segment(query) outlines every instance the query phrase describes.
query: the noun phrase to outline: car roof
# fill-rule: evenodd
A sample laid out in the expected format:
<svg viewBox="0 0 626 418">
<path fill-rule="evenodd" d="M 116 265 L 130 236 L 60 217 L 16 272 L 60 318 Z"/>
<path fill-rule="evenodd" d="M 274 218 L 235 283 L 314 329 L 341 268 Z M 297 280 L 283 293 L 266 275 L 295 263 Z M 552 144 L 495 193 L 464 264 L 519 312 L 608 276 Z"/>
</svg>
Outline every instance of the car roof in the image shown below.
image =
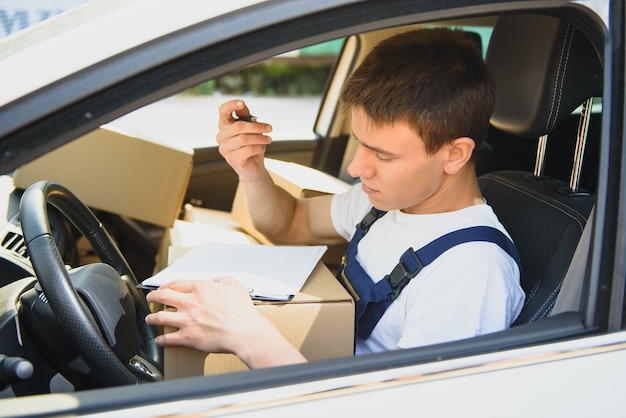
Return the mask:
<svg viewBox="0 0 626 418">
<path fill-rule="evenodd" d="M 209 2 L 193 0 L 170 1 L 166 0 L 91 0 L 90 2 L 61 14 L 0 41 L 0 73 L 5 74 L 0 83 L 0 107 L 22 96 L 106 59 L 204 21 L 263 2 L 258 0 L 234 0 L 227 2 Z"/>
</svg>

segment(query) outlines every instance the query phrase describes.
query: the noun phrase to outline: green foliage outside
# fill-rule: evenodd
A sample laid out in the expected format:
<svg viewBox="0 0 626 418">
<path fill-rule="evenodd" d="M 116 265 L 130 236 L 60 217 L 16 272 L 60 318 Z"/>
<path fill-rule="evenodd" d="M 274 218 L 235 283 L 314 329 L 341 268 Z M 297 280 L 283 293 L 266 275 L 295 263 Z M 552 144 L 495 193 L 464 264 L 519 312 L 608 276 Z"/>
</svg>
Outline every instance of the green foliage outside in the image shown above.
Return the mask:
<svg viewBox="0 0 626 418">
<path fill-rule="evenodd" d="M 335 59 L 344 41 L 339 39 L 299 50 L 295 57 L 288 57 L 284 56 L 271 59 L 259 64 L 250 66 L 206 82 L 186 91 L 185 94 L 204 95 L 213 95 L 216 91 L 228 95 L 281 96 L 296 96 L 319 95 L 323 93 L 330 70 L 334 64 Z"/>
<path fill-rule="evenodd" d="M 272 61 L 245 68 L 239 71 L 227 74 L 216 79 L 205 82 L 187 91 L 186 93 L 198 95 L 213 95 L 215 91 L 230 95 L 240 95 L 245 94 L 257 96 L 288 96 L 317 95 L 322 94 L 332 63 L 319 60 L 308 62 L 299 60 L 295 64 L 285 60 L 279 61 Z"/>
</svg>

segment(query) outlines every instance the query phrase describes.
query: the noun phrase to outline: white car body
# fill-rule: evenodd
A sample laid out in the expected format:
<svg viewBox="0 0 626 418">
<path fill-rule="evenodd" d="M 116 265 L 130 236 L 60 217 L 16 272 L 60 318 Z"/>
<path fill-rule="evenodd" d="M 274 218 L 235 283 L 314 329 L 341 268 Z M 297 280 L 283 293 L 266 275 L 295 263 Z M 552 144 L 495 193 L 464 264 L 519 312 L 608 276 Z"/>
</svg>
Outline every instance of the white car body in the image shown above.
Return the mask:
<svg viewBox="0 0 626 418">
<path fill-rule="evenodd" d="M 501 349 L 460 352 L 411 364 L 410 351 L 327 361 L 313 364 L 153 383 L 138 386 L 0 398 L 0 416 L 90 416 L 94 417 L 215 416 L 317 416 L 328 414 L 365 417 L 382 416 L 479 416 L 483 417 L 574 416 L 624 417 L 623 384 L 626 373 L 626 337 L 623 314 L 626 229 L 618 215 L 625 201 L 609 183 L 609 155 L 609 131 L 616 142 L 626 145 L 626 137 L 609 122 L 624 112 L 624 60 L 624 2 L 595 1 L 463 2 L 456 8 L 449 5 L 425 5 L 423 11 L 339 26 L 332 22 L 327 30 L 273 43 L 262 37 L 260 51 L 237 56 L 201 73 L 158 85 L 153 96 L 144 92 L 114 108 L 98 114 L 90 99 L 122 82 L 201 49 L 227 45 L 232 54 L 237 36 L 245 37 L 311 13 L 363 7 L 371 13 L 361 1 L 273 1 L 235 0 L 219 2 L 185 0 L 94 1 L 87 5 L 0 40 L 0 162 L 5 174 L 34 158 L 128 112 L 221 73 L 313 43 L 390 26 L 446 21 L 456 18 L 471 19 L 512 10 L 562 12 L 562 16 L 576 15 L 604 35 L 603 45 L 615 48 L 615 57 L 603 50 L 604 58 L 606 83 L 603 110 L 605 136 L 601 151 L 595 235 L 591 240 L 593 251 L 586 269 L 594 284 L 611 282 L 611 308 L 598 307 L 595 293 L 582 317 L 591 323 L 587 332 L 519 345 Z M 32 139 L 43 131 L 31 130 L 55 112 L 62 112 L 83 100 L 94 108 L 80 107 L 85 123 L 57 132 L 41 144 Z M 316 128 L 340 129 L 332 123 L 335 109 L 322 107 Z M 336 98 L 338 87 L 330 84 L 326 96 Z M 611 15 L 610 9 L 620 11 L 621 16 Z M 186 32 L 190 27 L 201 28 L 194 32 Z M 40 106 L 32 106 L 34 96 Z"/>
</svg>

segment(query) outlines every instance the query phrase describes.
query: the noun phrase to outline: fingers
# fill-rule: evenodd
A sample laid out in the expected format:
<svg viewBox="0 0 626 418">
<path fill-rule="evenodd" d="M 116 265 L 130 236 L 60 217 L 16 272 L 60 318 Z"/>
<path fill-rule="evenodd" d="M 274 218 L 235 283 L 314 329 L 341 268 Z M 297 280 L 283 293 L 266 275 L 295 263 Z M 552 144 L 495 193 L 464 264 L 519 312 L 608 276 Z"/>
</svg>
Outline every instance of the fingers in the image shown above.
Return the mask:
<svg viewBox="0 0 626 418">
<path fill-rule="evenodd" d="M 145 318 L 147 324 L 171 329 L 165 334 L 157 337 L 154 342 L 161 346 L 173 346 L 177 345 L 192 347 L 209 352 L 221 352 L 229 349 L 230 345 L 238 339 L 232 336 L 252 326 L 254 322 L 254 316 L 259 314 L 255 310 L 247 289 L 231 277 L 224 277 L 211 281 L 176 280 L 163 286 L 147 295 L 147 300 L 152 303 L 157 303 L 175 308 L 175 310 L 168 309 L 148 314 Z"/>
<path fill-rule="evenodd" d="M 236 99 L 224 103 L 220 106 L 218 123 L 219 131 L 216 137 L 219 152 L 230 166 L 236 171 L 240 179 L 253 180 L 259 178 L 263 170 L 263 162 L 266 146 L 273 141 L 267 134 L 272 131 L 271 125 L 260 122 L 250 122 L 237 120 L 238 117 L 250 116 L 250 111 L 246 104 L 240 99 Z"/>
<path fill-rule="evenodd" d="M 233 136 L 226 137 L 222 136 L 222 133 L 225 135 L 231 135 L 231 133 L 223 132 L 220 132 L 216 138 L 219 145 L 219 152 L 226 157 L 236 152 L 240 159 L 246 159 L 252 156 L 264 153 L 267 145 L 269 145 L 272 141 L 270 137 L 263 134 L 257 134 L 249 132 L 239 133 L 232 133 Z M 238 122 L 241 123 L 249 123 L 247 122 Z"/>
<path fill-rule="evenodd" d="M 210 281 L 198 280 L 176 280 L 163 284 L 157 289 L 148 293 L 146 297 L 148 302 L 165 304 L 172 306 L 180 306 L 179 301 L 183 300 L 186 294 L 202 294 L 206 292 L 210 292 L 212 287 L 218 284 L 225 284 L 245 288 L 238 281 L 231 276 L 221 276 Z"/>
<path fill-rule="evenodd" d="M 235 120 L 233 116 L 233 112 L 240 116 L 250 116 L 250 111 L 243 101 L 238 99 L 234 99 L 226 102 L 221 105 L 218 110 L 219 114 L 218 126 L 220 126 L 233 123 Z"/>
<path fill-rule="evenodd" d="M 155 339 L 155 343 L 159 346 L 165 347 L 166 346 L 184 346 L 188 345 L 184 343 L 177 332 L 170 332 L 165 334 L 157 336 Z"/>
<path fill-rule="evenodd" d="M 202 285 L 203 281 L 193 280 L 187 280 L 177 279 L 179 280 L 174 280 L 165 284 L 161 285 L 159 289 L 170 289 L 174 290 L 178 292 L 189 293 L 195 290 L 197 287 Z"/>
<path fill-rule="evenodd" d="M 189 321 L 185 314 L 177 311 L 167 310 L 163 310 L 149 314 L 145 317 L 145 322 L 149 325 L 160 327 L 174 328 L 164 334 L 156 336 L 155 343 L 160 346 L 190 346 L 191 342 L 188 338 L 184 338 L 185 332 L 181 332 L 181 331 Z"/>
<path fill-rule="evenodd" d="M 148 314 L 145 318 L 147 324 L 151 325 L 160 326 L 166 326 L 174 328 L 180 328 L 185 322 L 181 319 L 182 315 L 180 315 L 177 311 L 165 310 L 160 311 Z"/>
<path fill-rule="evenodd" d="M 241 286 L 241 285 L 234 277 L 230 276 L 221 276 L 213 279 L 213 282 L 218 283 L 232 285 Z"/>
<path fill-rule="evenodd" d="M 158 312 L 147 315 L 145 319 L 147 324 L 156 326 L 175 328 L 163 334 L 155 337 L 155 343 L 160 346 L 181 346 L 194 347 L 198 346 L 201 341 L 186 329 L 185 327 L 189 319 L 177 312 L 169 311 L 160 311 Z"/>
<path fill-rule="evenodd" d="M 235 116 L 240 117 L 251 116 L 251 113 L 245 102 L 239 99 L 224 102 L 218 109 L 219 116 L 218 123 L 219 130 L 221 131 L 225 128 L 230 127 L 235 130 L 235 133 L 241 133 L 245 132 L 252 133 L 259 133 L 261 134 L 271 132 L 271 125 L 260 122 L 248 122 L 236 123 L 238 122 Z M 236 132 L 238 128 L 240 132 Z"/>
<path fill-rule="evenodd" d="M 176 308 L 163 310 L 148 314 L 145 318 L 145 322 L 149 325 L 166 328 L 173 328 L 164 334 L 160 335 L 155 338 L 155 343 L 160 346 L 184 346 L 193 347 L 201 342 L 201 337 L 194 337 L 189 328 L 193 329 L 196 322 L 193 316 L 194 312 L 188 310 L 185 301 L 188 298 L 192 300 L 193 296 L 192 292 L 195 287 L 195 283 L 188 281 L 176 281 L 167 284 L 147 295 L 148 302 L 159 303 Z"/>
<path fill-rule="evenodd" d="M 218 134 L 216 136 L 217 143 L 221 146 L 231 143 L 231 148 L 238 148 L 244 146 L 258 144 L 262 144 L 266 145 L 271 143 L 271 138 L 267 134 L 272 131 L 271 125 L 265 123 L 257 122 L 234 121 L 229 124 L 224 124 L 220 126 Z"/>
<path fill-rule="evenodd" d="M 271 125 L 259 122 L 253 122 L 237 121 L 233 115 L 244 116 L 250 116 L 250 111 L 246 105 L 242 100 L 237 99 L 223 103 L 219 108 L 219 118 L 218 122 L 219 132 L 216 138 L 218 143 L 221 144 L 230 138 L 238 136 L 246 136 L 247 141 L 251 141 L 259 143 L 267 144 L 271 142 L 271 139 L 264 135 L 272 131 Z M 243 146 L 247 145 L 245 142 L 238 145 Z"/>
<path fill-rule="evenodd" d="M 240 290 L 240 291 L 244 291 L 248 293 L 249 296 L 249 294 L 248 289 L 235 279 L 234 277 L 230 276 L 221 276 L 223 277 L 218 277 L 212 280 L 216 283 L 222 284 L 233 287 Z"/>
<path fill-rule="evenodd" d="M 160 335 L 155 338 L 155 343 L 160 346 L 164 347 L 169 346 L 180 346 L 196 348 L 193 337 L 188 336 L 180 331 L 175 331 Z"/>
<path fill-rule="evenodd" d="M 162 286 L 158 289 L 148 293 L 146 296 L 146 300 L 150 303 L 155 303 L 175 307 L 180 307 L 183 303 L 183 297 L 187 294 L 191 292 L 193 288 L 192 285 L 187 286 L 179 282 L 173 282 Z"/>
</svg>

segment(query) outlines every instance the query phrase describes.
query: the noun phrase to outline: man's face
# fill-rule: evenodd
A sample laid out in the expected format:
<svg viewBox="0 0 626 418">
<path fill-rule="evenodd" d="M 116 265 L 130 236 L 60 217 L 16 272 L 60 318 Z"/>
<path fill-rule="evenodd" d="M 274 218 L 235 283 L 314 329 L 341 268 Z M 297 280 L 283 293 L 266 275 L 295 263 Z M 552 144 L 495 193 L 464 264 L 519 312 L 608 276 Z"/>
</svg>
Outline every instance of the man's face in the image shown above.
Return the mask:
<svg viewBox="0 0 626 418">
<path fill-rule="evenodd" d="M 446 186 L 446 176 L 444 172 L 445 146 L 433 155 L 428 155 L 421 137 L 404 122 L 398 122 L 389 125 L 375 126 L 360 106 L 352 111 L 352 119 L 353 133 L 360 144 L 348 168 L 349 175 L 361 178 L 363 191 L 367 194 L 371 203 L 377 208 L 383 210 L 400 209 L 408 213 L 429 213 L 436 212 L 440 194 Z"/>
</svg>

